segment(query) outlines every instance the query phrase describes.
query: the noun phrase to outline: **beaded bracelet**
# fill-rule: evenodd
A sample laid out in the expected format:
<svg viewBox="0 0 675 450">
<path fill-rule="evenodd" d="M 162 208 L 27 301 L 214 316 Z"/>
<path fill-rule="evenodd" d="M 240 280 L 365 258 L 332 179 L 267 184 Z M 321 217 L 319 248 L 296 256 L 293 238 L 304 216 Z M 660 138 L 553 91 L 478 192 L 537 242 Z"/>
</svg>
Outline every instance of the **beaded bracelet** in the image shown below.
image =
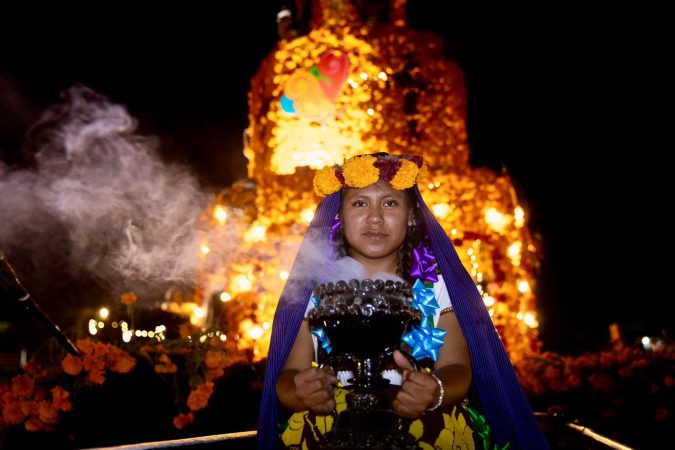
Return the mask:
<svg viewBox="0 0 675 450">
<path fill-rule="evenodd" d="M 439 397 L 437 403 L 433 406 L 427 409 L 427 411 L 433 411 L 440 407 L 442 405 L 444 397 L 444 389 L 442 381 L 433 373 L 430 373 L 430 374 L 439 386 Z"/>
</svg>

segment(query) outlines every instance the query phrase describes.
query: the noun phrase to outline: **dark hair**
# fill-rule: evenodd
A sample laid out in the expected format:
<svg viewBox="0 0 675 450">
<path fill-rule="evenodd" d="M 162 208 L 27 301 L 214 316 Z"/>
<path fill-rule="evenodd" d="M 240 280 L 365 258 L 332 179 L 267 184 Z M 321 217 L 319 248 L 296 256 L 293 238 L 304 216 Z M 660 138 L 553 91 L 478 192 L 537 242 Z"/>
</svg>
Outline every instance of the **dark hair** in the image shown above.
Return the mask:
<svg viewBox="0 0 675 450">
<path fill-rule="evenodd" d="M 408 226 L 408 231 L 406 237 L 399 250 L 399 263 L 397 271 L 397 275 L 407 281 L 413 283 L 410 274 L 412 266 L 412 251 L 420 242 L 422 238 L 422 214 L 412 187 L 405 190 L 408 198 L 409 204 L 413 211 L 414 221 L 414 226 Z M 334 235 L 333 246 L 333 252 L 337 259 L 350 255 L 349 244 L 344 235 L 342 227 Z M 340 206 L 338 214 L 342 218 L 342 211 L 345 187 L 340 192 Z"/>
</svg>

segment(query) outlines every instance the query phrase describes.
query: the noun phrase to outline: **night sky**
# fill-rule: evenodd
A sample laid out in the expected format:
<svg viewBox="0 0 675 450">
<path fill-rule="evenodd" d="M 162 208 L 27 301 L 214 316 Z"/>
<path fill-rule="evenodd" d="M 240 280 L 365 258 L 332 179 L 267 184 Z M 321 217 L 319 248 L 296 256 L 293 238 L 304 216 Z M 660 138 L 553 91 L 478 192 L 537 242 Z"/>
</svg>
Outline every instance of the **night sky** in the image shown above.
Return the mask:
<svg viewBox="0 0 675 450">
<path fill-rule="evenodd" d="M 666 121 L 659 111 L 673 104 L 665 66 L 672 49 L 666 49 L 665 32 L 656 19 L 657 14 L 622 11 L 595 13 L 572 11 L 478 11 L 449 2 L 449 12 L 438 12 L 431 1 L 409 1 L 409 26 L 434 31 L 446 37 L 448 54 L 457 59 L 465 71 L 468 100 L 468 129 L 472 164 L 508 171 L 531 216 L 531 230 L 542 235 L 544 256 L 539 281 L 541 335 L 547 348 L 568 351 L 597 348 L 608 341 L 608 324 L 619 321 L 631 339 L 642 334 L 659 335 L 666 329 L 672 337 L 672 289 L 666 268 L 672 267 L 673 243 L 670 221 L 665 218 L 671 174 L 663 158 L 673 149 L 658 137 Z M 19 168 L 26 162 L 20 150 L 25 131 L 46 107 L 58 101 L 60 91 L 80 82 L 124 106 L 139 120 L 139 132 L 160 136 L 164 158 L 190 167 L 206 189 L 216 191 L 245 175 L 246 161 L 242 151 L 242 133 L 248 124 L 246 99 L 249 81 L 277 40 L 275 18 L 279 2 L 246 2 L 219 14 L 214 7 L 156 11 L 112 10 L 76 19 L 66 11 L 38 20 L 28 15 L 16 17 L 11 30 L 3 28 L 0 49 L 0 159 Z M 243 24 L 244 33 L 232 29 Z"/>
</svg>

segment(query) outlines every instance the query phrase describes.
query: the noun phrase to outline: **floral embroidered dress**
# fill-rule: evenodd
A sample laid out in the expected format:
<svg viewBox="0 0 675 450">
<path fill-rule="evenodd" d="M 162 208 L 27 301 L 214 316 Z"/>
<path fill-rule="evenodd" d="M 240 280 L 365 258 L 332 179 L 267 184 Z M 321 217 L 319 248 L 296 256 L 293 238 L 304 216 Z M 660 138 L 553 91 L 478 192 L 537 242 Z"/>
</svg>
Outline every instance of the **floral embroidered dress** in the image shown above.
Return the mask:
<svg viewBox="0 0 675 450">
<path fill-rule="evenodd" d="M 449 405 L 427 413 L 415 420 L 401 419 L 404 427 L 417 441 L 420 449 L 479 449 L 494 450 L 507 448 L 510 446 L 499 447 L 492 442 L 491 430 L 484 416 L 469 405 L 466 398 L 460 405 Z M 337 408 L 330 414 L 322 415 L 309 411 L 296 412 L 286 421 L 280 423 L 279 430 L 281 440 L 288 449 L 310 449 L 317 448 L 322 436 L 331 430 L 339 414 L 347 408 L 346 397 L 349 388 L 338 387 L 333 390 Z M 441 315 L 452 311 L 452 306 L 448 292 L 440 273 L 437 281 L 432 283 L 417 282 L 414 287 L 415 297 L 414 306 L 423 311 L 423 320 L 428 322 L 420 327 L 441 332 L 436 351 L 442 344 L 442 330 L 435 328 Z M 431 367 L 435 358 L 430 354 L 424 354 L 424 348 L 428 349 L 430 340 L 423 346 L 419 341 L 431 333 L 414 329 L 402 337 L 401 347 L 420 360 L 417 365 Z M 318 333 L 313 333 L 315 356 L 318 363 L 327 355 Z M 401 372 L 392 369 L 383 371 L 382 376 L 390 381 L 391 385 L 401 386 Z M 341 385 L 348 387 L 352 372 L 338 371 L 337 376 Z M 311 300 L 308 305 L 307 312 L 314 308 L 314 304 Z"/>
</svg>

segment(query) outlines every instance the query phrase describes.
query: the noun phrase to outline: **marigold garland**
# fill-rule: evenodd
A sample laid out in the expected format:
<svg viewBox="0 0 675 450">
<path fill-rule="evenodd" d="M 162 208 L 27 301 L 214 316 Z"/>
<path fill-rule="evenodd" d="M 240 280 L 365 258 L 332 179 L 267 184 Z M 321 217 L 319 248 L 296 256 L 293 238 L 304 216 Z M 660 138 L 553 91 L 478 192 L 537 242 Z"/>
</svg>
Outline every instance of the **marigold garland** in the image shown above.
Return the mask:
<svg viewBox="0 0 675 450">
<path fill-rule="evenodd" d="M 336 165 L 319 170 L 315 175 L 313 182 L 315 193 L 321 197 L 329 195 L 344 187 L 351 188 L 365 188 L 381 180 L 388 181 L 393 188 L 399 190 L 408 189 L 426 177 L 426 166 L 420 157 L 403 155 L 399 156 L 383 154 L 375 155 L 360 155 L 347 159 L 341 167 Z"/>
</svg>

